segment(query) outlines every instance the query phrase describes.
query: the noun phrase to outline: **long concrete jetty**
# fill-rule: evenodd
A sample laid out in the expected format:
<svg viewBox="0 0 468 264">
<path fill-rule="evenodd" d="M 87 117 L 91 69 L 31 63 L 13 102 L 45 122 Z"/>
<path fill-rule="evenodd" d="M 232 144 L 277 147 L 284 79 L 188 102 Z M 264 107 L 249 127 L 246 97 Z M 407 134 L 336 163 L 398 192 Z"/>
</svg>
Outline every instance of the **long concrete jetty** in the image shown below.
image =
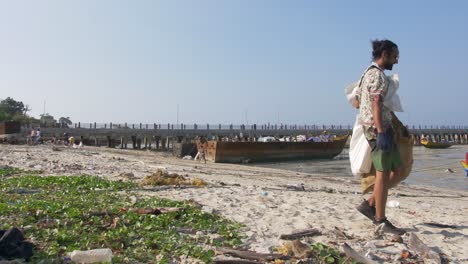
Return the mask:
<svg viewBox="0 0 468 264">
<path fill-rule="evenodd" d="M 287 136 L 294 137 L 298 135 L 303 135 L 310 136 L 319 135 L 325 131 L 331 135 L 345 135 L 353 133 L 350 125 L 276 125 L 265 124 L 265 125 L 213 125 L 208 124 L 202 125 L 193 124 L 189 126 L 184 124 L 133 124 L 129 125 L 125 124 L 101 124 L 93 123 L 83 124 L 77 123 L 69 127 L 41 127 L 43 137 L 52 137 L 61 138 L 65 133 L 76 138 L 83 138 L 89 141 L 94 141 L 97 145 L 99 141 L 113 141 L 112 145 L 115 144 L 122 144 L 123 141 L 138 140 L 144 141 L 148 143 L 164 140 L 167 144 L 169 140 L 176 142 L 189 141 L 198 136 L 203 136 L 209 139 L 226 140 L 231 140 L 235 138 L 236 140 L 255 141 L 255 139 L 264 136 L 273 136 L 278 137 Z M 419 144 L 420 137 L 428 137 L 437 142 L 446 140 L 461 144 L 468 144 L 468 127 L 419 127 L 408 127 L 410 132 L 415 138 L 415 144 Z M 23 125 L 21 129 L 21 134 L 26 137 L 29 133 L 31 129 L 31 125 Z"/>
</svg>

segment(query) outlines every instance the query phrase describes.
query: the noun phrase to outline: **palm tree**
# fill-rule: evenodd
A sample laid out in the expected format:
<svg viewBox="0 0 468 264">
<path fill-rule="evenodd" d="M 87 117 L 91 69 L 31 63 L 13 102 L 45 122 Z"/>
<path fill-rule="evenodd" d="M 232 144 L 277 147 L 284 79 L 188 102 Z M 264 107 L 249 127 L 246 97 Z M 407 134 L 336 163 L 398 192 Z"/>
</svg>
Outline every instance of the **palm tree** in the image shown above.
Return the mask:
<svg viewBox="0 0 468 264">
<path fill-rule="evenodd" d="M 72 120 L 71 122 L 70 117 L 60 117 L 59 119 L 59 123 L 61 127 L 67 127 L 72 124 Z"/>
</svg>

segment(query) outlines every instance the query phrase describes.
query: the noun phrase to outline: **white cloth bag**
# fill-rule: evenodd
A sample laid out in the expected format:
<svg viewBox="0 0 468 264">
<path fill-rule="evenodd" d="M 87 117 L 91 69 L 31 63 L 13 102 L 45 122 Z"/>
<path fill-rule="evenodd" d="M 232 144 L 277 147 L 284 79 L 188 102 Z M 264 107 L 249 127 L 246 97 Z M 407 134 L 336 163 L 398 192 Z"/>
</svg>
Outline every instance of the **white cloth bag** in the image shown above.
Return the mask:
<svg viewBox="0 0 468 264">
<path fill-rule="evenodd" d="M 356 176 L 360 176 L 363 174 L 370 172 L 372 164 L 371 153 L 371 149 L 365 136 L 363 127 L 359 123 L 357 114 L 355 123 L 353 127 L 353 131 L 350 143 L 349 154 L 352 174 Z M 399 86 L 399 76 L 396 74 L 389 76 L 385 76 L 388 83 L 388 90 L 383 103 L 385 107 L 395 112 L 403 112 L 400 99 L 397 93 Z M 348 102 L 352 105 L 359 82 L 355 82 L 345 87 L 345 94 Z"/>
<path fill-rule="evenodd" d="M 359 176 L 365 173 L 369 173 L 371 169 L 372 164 L 371 153 L 371 149 L 367 140 L 364 134 L 364 130 L 362 125 L 358 124 L 358 116 L 356 116 L 356 120 L 353 128 L 353 132 L 350 143 L 349 153 L 352 175 Z"/>
</svg>

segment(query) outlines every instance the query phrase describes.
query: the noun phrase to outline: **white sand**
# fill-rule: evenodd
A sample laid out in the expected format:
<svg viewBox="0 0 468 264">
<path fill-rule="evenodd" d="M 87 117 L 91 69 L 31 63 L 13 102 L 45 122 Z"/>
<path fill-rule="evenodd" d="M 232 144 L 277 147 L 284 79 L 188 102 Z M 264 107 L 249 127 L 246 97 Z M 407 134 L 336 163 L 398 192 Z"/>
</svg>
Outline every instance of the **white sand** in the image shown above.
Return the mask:
<svg viewBox="0 0 468 264">
<path fill-rule="evenodd" d="M 150 192 L 142 192 L 142 195 L 152 195 L 179 200 L 191 199 L 203 205 L 203 210 L 216 213 L 245 225 L 243 230 L 248 237 L 245 241 L 245 247 L 258 252 L 271 252 L 272 247 L 281 246 L 285 241 L 279 239 L 280 235 L 315 227 L 321 230 L 323 235 L 303 240 L 309 243 L 320 241 L 338 247 L 345 241 L 363 255 L 367 253 L 379 257 L 381 261 L 392 263 L 406 247 L 407 235 L 403 236 L 405 243 L 392 243 L 388 246 L 373 248 L 382 243 L 382 239 L 375 238 L 373 224 L 354 209 L 361 202 L 360 185 L 351 178 L 347 179 L 239 165 L 206 163 L 177 159 L 166 153 L 87 147 L 83 149 L 74 149 L 60 147 L 61 151 L 53 151 L 51 146 L 22 146 L 0 145 L 0 165 L 8 165 L 20 168 L 42 170 L 44 175 L 99 175 L 110 179 L 129 178 L 125 173 L 133 173 L 135 180 L 139 180 L 160 168 L 164 168 L 171 173 L 177 173 L 191 178 L 198 177 L 208 182 L 210 186 L 201 188 L 172 188 Z M 447 258 L 455 263 L 468 262 L 468 193 L 413 185 L 401 185 L 390 192 L 389 200 L 398 200 L 400 208 L 387 208 L 387 216 L 395 225 L 415 234 L 435 252 L 445 254 Z M 454 229 L 425 226 L 425 221 L 458 226 Z M 336 233 L 335 228 L 342 230 L 350 238 L 345 238 Z"/>
</svg>

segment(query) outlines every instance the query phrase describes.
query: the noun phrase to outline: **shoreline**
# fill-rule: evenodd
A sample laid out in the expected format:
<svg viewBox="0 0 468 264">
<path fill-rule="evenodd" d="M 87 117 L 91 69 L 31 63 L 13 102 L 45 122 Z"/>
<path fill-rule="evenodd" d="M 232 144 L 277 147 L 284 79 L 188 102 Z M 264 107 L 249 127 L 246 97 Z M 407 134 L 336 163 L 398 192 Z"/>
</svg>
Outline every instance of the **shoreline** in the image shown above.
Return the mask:
<svg viewBox="0 0 468 264">
<path fill-rule="evenodd" d="M 328 175 L 296 172 L 270 168 L 229 164 L 209 163 L 205 164 L 171 157 L 169 153 L 113 149 L 85 146 L 82 150 L 57 146 L 47 145 L 34 146 L 16 145 L 0 145 L 0 164 L 30 170 L 42 171 L 41 175 L 96 175 L 109 179 L 139 181 L 159 169 L 163 169 L 190 178 L 197 177 L 209 183 L 208 187 L 192 188 L 163 187 L 155 191 L 141 191 L 141 195 L 156 195 L 163 198 L 178 200 L 192 200 L 201 205 L 204 211 L 220 214 L 224 217 L 241 223 L 245 226 L 242 231 L 247 235 L 243 246 L 251 250 L 264 253 L 269 252 L 275 247 L 280 247 L 285 241 L 278 238 L 283 234 L 288 234 L 305 229 L 318 228 L 323 234 L 319 236 L 305 239 L 307 243 L 313 241 L 336 245 L 345 242 L 362 254 L 379 257 L 389 263 L 400 256 L 401 250 L 408 249 L 405 243 L 392 243 L 383 247 L 377 247 L 373 224 L 353 208 L 364 198 L 360 193 L 360 183 L 352 178 L 332 177 Z M 399 201 L 400 207 L 388 208 L 388 217 L 396 225 L 416 235 L 435 252 L 444 254 L 454 263 L 468 261 L 468 217 L 468 192 L 428 186 L 402 184 L 391 190 L 388 199 Z M 432 222 L 457 226 L 454 228 L 441 228 L 423 224 Z M 337 228 L 346 234 L 347 238 L 340 237 L 336 232 Z"/>
</svg>

